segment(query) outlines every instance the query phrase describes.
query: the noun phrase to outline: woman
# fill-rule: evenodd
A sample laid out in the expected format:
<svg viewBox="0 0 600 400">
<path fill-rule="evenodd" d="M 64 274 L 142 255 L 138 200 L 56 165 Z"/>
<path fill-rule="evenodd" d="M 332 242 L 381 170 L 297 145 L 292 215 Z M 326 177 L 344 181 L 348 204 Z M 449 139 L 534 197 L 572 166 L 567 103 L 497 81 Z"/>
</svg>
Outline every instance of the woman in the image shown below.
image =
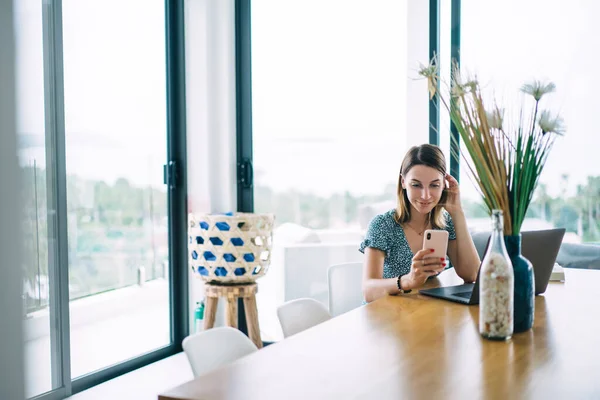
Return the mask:
<svg viewBox="0 0 600 400">
<path fill-rule="evenodd" d="M 448 256 L 458 275 L 467 282 L 475 281 L 480 263 L 479 257 L 467 227 L 465 216 L 460 203 L 459 185 L 455 178 L 446 173 L 446 160 L 440 148 L 434 145 L 424 144 L 410 149 L 402 162 L 398 185 L 398 204 L 396 208 L 373 218 L 359 250 L 366 255 L 363 270 L 363 293 L 366 301 L 371 302 L 385 295 L 402 293 L 421 287 L 428 278 L 437 275 L 445 269 L 450 268 L 445 259 L 428 257 L 432 249 L 422 249 L 424 231 L 428 229 L 446 229 L 449 233 Z"/>
</svg>

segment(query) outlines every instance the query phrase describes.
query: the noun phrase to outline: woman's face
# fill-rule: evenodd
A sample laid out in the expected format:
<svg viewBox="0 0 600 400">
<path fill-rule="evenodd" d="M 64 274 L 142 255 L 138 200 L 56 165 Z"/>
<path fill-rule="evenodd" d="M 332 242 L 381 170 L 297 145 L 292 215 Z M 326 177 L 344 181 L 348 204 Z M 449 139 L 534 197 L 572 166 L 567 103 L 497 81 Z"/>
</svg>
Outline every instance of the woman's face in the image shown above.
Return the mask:
<svg viewBox="0 0 600 400">
<path fill-rule="evenodd" d="M 417 165 L 410 169 L 402 178 L 402 186 L 406 191 L 410 203 L 417 212 L 424 214 L 428 213 L 439 203 L 445 187 L 445 183 L 443 174 L 434 168 L 422 165 Z"/>
</svg>

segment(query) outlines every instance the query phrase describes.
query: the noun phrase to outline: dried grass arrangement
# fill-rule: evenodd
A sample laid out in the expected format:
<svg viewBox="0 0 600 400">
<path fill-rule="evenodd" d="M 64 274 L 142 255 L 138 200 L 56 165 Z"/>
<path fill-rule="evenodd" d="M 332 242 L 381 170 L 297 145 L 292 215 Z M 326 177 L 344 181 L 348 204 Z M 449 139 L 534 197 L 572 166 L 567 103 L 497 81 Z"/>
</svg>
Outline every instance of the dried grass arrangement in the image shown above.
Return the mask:
<svg viewBox="0 0 600 400">
<path fill-rule="evenodd" d="M 529 105 L 524 104 L 516 114 L 518 118 L 511 120 L 505 119 L 505 110 L 494 101 L 490 104 L 484 101 L 480 85 L 476 77 L 465 77 L 457 64 L 453 62 L 450 83 L 441 81 L 436 57 L 426 66 L 420 65 L 419 74 L 427 79 L 430 98 L 437 96 L 443 106 L 449 113 L 451 121 L 455 126 L 463 143 L 458 154 L 453 154 L 454 158 L 462 156 L 469 174 L 480 194 L 489 214 L 495 209 L 503 210 L 504 219 L 504 235 L 519 235 L 528 208 L 531 202 L 541 174 L 549 154 L 557 137 L 564 135 L 565 130 L 562 118 L 558 115 L 541 108 L 541 100 L 547 95 L 555 91 L 555 85 L 550 82 L 535 81 L 523 85 L 520 90 L 527 98 Z M 440 89 L 440 83 L 445 83 L 444 90 Z"/>
</svg>

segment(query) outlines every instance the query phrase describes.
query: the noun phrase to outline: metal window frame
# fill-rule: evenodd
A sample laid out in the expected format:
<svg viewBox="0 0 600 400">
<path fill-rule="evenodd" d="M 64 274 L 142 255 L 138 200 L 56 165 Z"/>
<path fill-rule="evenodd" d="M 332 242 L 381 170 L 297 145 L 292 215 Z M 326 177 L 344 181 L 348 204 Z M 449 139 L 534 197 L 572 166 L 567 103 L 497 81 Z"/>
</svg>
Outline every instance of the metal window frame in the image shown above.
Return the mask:
<svg viewBox="0 0 600 400">
<path fill-rule="evenodd" d="M 253 157 L 252 130 L 252 93 L 251 50 L 251 0 L 235 0 L 235 33 L 236 103 L 237 173 L 237 207 L 239 211 L 248 212 L 254 212 L 254 200 L 252 166 Z M 440 0 L 429 0 L 429 55 L 430 59 L 439 54 L 440 50 Z M 429 143 L 439 145 L 439 133 L 440 119 L 438 99 L 435 97 L 429 101 Z M 247 333 L 245 316 L 243 310 L 243 303 L 239 301 L 238 326 L 243 332 Z"/>
<path fill-rule="evenodd" d="M 48 203 L 49 258 L 52 390 L 31 399 L 50 400 L 61 399 L 159 360 L 182 351 L 181 342 L 189 334 L 188 313 L 187 233 L 186 129 L 185 80 L 184 0 L 165 0 L 166 70 L 167 100 L 166 110 L 167 116 L 166 136 L 168 164 L 175 167 L 168 187 L 169 237 L 169 255 L 170 259 L 169 276 L 170 325 L 171 344 L 106 368 L 75 379 L 71 378 L 70 349 L 68 243 L 66 161 L 62 19 L 62 0 L 43 0 L 44 89 L 45 114 Z"/>
<path fill-rule="evenodd" d="M 50 329 L 52 392 L 53 396 L 68 396 L 71 391 L 69 298 L 68 286 L 69 280 L 68 267 L 69 263 L 68 259 L 67 204 L 64 101 L 63 41 L 62 36 L 62 0 L 48 0 L 43 2 L 42 16 L 43 20 L 44 91 L 47 186 L 48 230 L 48 260 Z"/>
<path fill-rule="evenodd" d="M 236 60 L 236 95 L 237 151 L 238 174 L 237 183 L 237 201 L 238 211 L 253 212 L 254 206 L 252 179 L 248 182 L 246 171 L 241 166 L 248 161 L 252 166 L 252 96 L 251 51 L 251 0 L 235 0 L 235 38 Z M 440 54 L 440 0 L 429 0 L 429 58 L 432 59 Z M 429 102 L 429 143 L 439 145 L 440 112 L 438 97 L 433 97 Z M 452 43 L 451 56 L 458 59 L 460 48 L 460 0 L 452 0 Z M 451 171 L 459 171 L 459 160 L 451 158 Z"/>
<path fill-rule="evenodd" d="M 440 51 L 440 0 L 429 0 L 429 60 L 439 57 Z M 439 100 L 437 96 L 433 96 L 429 101 L 429 144 L 439 145 L 440 141 L 439 130 L 440 132 L 440 119 Z M 438 80 L 437 84 L 437 88 L 439 91 L 440 84 Z"/>
<path fill-rule="evenodd" d="M 429 57 L 432 59 L 440 54 L 441 6 L 440 0 L 430 0 L 429 7 Z M 450 65 L 455 62 L 460 64 L 460 42 L 461 20 L 461 0 L 451 0 L 451 29 L 450 38 L 451 44 Z M 460 137 L 455 124 L 450 121 L 450 174 L 460 182 Z M 440 145 L 440 113 L 439 100 L 435 95 L 429 102 L 429 144 Z M 437 90 L 441 89 L 439 80 L 437 83 Z"/>
<path fill-rule="evenodd" d="M 236 142 L 237 186 L 237 210 L 241 212 L 254 212 L 253 160 L 252 125 L 252 104 L 251 39 L 251 0 L 235 0 L 235 66 L 236 88 Z M 238 329 L 244 333 L 248 334 L 243 300 L 238 298 Z"/>
<path fill-rule="evenodd" d="M 170 266 L 169 270 L 170 288 L 171 334 L 173 346 L 173 353 L 182 352 L 181 343 L 185 337 L 189 335 L 189 312 L 188 308 L 189 290 L 189 282 L 187 250 L 187 179 L 186 98 L 185 53 L 184 0 L 165 0 L 165 13 L 166 57 L 167 67 L 166 71 L 167 97 L 167 144 L 168 159 L 175 162 L 176 168 L 175 186 L 170 188 L 169 203 L 169 246 Z"/>
<path fill-rule="evenodd" d="M 235 39 L 236 61 L 236 86 L 237 162 L 238 167 L 237 186 L 237 205 L 239 211 L 254 212 L 253 184 L 252 179 L 248 180 L 244 168 L 239 168 L 246 162 L 252 163 L 252 85 L 251 62 L 251 0 L 235 0 Z M 429 0 L 429 55 L 430 59 L 440 54 L 440 0 Z M 429 101 L 429 143 L 439 145 L 439 129 L 440 125 L 439 100 L 435 97 Z M 460 50 L 460 0 L 452 0 L 452 42 L 452 56 L 457 58 Z M 457 164 L 460 160 L 454 160 Z"/>
<path fill-rule="evenodd" d="M 451 55 L 451 67 L 453 61 L 460 65 L 461 14 L 461 0 L 451 0 Z M 457 129 L 454 123 L 450 120 L 450 174 L 458 181 L 460 181 L 460 137 Z"/>
<path fill-rule="evenodd" d="M 238 173 L 237 182 L 237 209 L 242 212 L 254 212 L 254 199 L 252 165 L 253 158 L 252 125 L 252 104 L 251 39 L 251 0 L 235 0 L 235 57 L 236 79 L 236 116 L 237 156 Z"/>
</svg>

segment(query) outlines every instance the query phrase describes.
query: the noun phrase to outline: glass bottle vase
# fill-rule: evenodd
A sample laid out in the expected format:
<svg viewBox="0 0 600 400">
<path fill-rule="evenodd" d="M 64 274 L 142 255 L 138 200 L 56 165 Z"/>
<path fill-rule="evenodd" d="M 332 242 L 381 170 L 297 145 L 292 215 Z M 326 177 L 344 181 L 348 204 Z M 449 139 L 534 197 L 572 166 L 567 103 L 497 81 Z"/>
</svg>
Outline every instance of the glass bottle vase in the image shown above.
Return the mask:
<svg viewBox="0 0 600 400">
<path fill-rule="evenodd" d="M 479 279 L 480 300 L 479 309 L 479 331 L 484 338 L 492 340 L 505 340 L 510 339 L 513 333 L 514 315 L 514 274 L 511 260 L 506 250 L 503 233 L 503 214 L 501 210 L 492 210 L 492 233 L 488 247 L 482 263 Z"/>
<path fill-rule="evenodd" d="M 531 262 L 521 255 L 521 235 L 504 236 L 505 245 L 513 267 L 514 281 L 514 333 L 524 332 L 532 328 L 534 322 L 535 306 L 535 279 L 533 269 Z"/>
</svg>

